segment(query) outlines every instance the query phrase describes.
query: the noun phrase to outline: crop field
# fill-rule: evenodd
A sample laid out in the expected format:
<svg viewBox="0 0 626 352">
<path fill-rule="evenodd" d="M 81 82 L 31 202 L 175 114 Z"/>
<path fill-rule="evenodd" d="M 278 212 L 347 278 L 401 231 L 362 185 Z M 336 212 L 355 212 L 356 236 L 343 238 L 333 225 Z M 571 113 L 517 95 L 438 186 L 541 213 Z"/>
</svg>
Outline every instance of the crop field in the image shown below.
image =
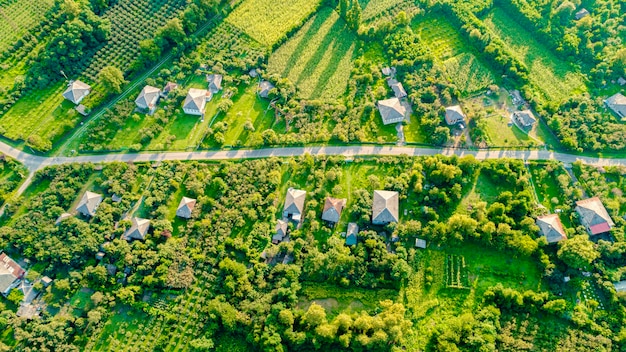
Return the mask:
<svg viewBox="0 0 626 352">
<path fill-rule="evenodd" d="M 476 55 L 473 50 L 465 41 L 451 23 L 441 16 L 431 16 L 415 21 L 412 27 L 424 42 L 435 59 L 444 68 L 450 81 L 454 83 L 458 89 L 466 94 L 470 94 L 484 89 L 488 86 L 496 81 L 492 72 Z"/>
<path fill-rule="evenodd" d="M 45 13 L 53 4 L 53 0 L 43 0 L 39 1 L 29 0 L 0 0 L 0 53 L 2 53 L 28 32 L 28 30 L 38 23 L 43 17 Z"/>
<path fill-rule="evenodd" d="M 380 18 L 387 17 L 394 17 L 399 12 L 415 6 L 415 2 L 410 0 L 367 0 L 363 1 L 359 1 L 359 3 L 363 9 L 362 20 L 365 22 L 373 22 Z"/>
<path fill-rule="evenodd" d="M 321 2 L 320 0 L 246 0 L 240 5 L 227 17 L 226 21 L 234 25 L 239 28 L 255 40 L 262 44 L 270 47 L 285 38 L 286 34 L 298 26 L 317 9 Z"/>
<path fill-rule="evenodd" d="M 105 13 L 103 17 L 111 20 L 111 28 L 110 37 L 106 45 L 96 52 L 84 73 L 89 79 L 94 80 L 101 69 L 106 66 L 112 65 L 126 71 L 139 54 L 139 41 L 154 36 L 155 32 L 171 18 L 175 17 L 186 4 L 185 0 L 120 0 Z"/>
<path fill-rule="evenodd" d="M 573 70 L 570 64 L 560 59 L 545 46 L 534 38 L 532 34 L 516 22 L 503 10 L 496 8 L 484 19 L 484 23 L 492 32 L 503 40 L 509 52 L 523 62 L 529 68 L 531 81 L 539 88 L 548 100 L 560 102 L 573 95 L 581 94 L 587 90 L 581 74 Z"/>
<path fill-rule="evenodd" d="M 285 44 L 269 57 L 268 71 L 289 78 L 291 82 L 295 84 L 301 97 L 307 99 L 335 99 L 341 96 L 345 91 L 352 67 L 355 54 L 355 35 L 348 29 L 346 24 L 333 9 L 325 8 L 307 23 Z"/>
</svg>

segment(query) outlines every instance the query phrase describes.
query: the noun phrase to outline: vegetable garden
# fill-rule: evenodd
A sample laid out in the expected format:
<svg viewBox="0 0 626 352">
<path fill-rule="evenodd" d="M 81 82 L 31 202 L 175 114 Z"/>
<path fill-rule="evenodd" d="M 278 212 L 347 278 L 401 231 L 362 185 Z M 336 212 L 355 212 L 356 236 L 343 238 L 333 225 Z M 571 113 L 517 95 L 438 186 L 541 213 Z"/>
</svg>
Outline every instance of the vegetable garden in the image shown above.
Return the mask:
<svg viewBox="0 0 626 352">
<path fill-rule="evenodd" d="M 465 260 L 464 256 L 448 254 L 445 259 L 444 266 L 445 264 L 445 278 L 444 282 L 446 287 L 451 288 L 469 288 L 468 271 L 466 267 Z"/>
</svg>

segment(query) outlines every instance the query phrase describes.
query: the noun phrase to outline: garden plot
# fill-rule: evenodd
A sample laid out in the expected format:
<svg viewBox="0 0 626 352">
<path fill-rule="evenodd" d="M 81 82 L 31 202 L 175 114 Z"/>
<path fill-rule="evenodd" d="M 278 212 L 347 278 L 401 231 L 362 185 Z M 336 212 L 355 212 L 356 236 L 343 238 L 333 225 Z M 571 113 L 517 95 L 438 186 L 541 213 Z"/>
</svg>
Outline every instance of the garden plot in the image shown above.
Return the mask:
<svg viewBox="0 0 626 352">
<path fill-rule="evenodd" d="M 465 262 L 465 257 L 458 255 L 448 254 L 445 259 L 444 265 L 445 267 L 444 271 L 445 275 L 444 282 L 446 287 L 451 288 L 469 288 L 468 271 Z"/>
</svg>

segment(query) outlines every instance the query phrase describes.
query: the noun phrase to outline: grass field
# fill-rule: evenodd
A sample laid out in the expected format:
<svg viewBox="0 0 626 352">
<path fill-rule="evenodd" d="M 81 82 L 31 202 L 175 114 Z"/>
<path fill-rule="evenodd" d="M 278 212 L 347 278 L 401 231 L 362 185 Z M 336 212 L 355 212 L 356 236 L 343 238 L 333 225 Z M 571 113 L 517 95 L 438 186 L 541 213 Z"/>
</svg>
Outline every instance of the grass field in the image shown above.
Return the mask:
<svg viewBox="0 0 626 352">
<path fill-rule="evenodd" d="M 261 133 L 272 126 L 275 120 L 273 109 L 268 109 L 269 102 L 258 97 L 256 93 L 256 82 L 247 87 L 240 88 L 240 93 L 232 99 L 234 104 L 225 115 L 218 120 L 228 124 L 228 128 L 224 135 L 225 139 L 225 145 L 249 145 L 257 139 L 254 136 L 261 138 Z M 245 129 L 245 126 L 248 121 L 254 126 L 254 131 Z"/>
<path fill-rule="evenodd" d="M 472 47 L 468 45 L 457 29 L 446 19 L 441 15 L 432 15 L 414 21 L 412 27 L 426 45 L 438 64 L 442 66 L 446 72 L 449 80 L 456 85 L 458 89 L 467 94 L 473 93 L 484 89 L 497 80 L 484 63 L 477 58 L 477 54 Z"/>
<path fill-rule="evenodd" d="M 50 0 L 35 1 L 31 0 L 6 0 L 0 2 L 0 53 L 3 52 L 23 36 L 44 17 L 45 12 L 50 9 L 54 1 Z"/>
<path fill-rule="evenodd" d="M 529 68 L 531 81 L 538 86 L 547 99 L 558 102 L 562 101 L 573 95 L 580 94 L 587 91 L 583 78 L 580 73 L 572 70 L 571 65 L 557 57 L 544 45 L 536 40 L 534 36 L 519 24 L 503 10 L 496 8 L 483 20 L 487 27 L 504 41 L 507 50 L 515 57 L 522 61 Z"/>
<path fill-rule="evenodd" d="M 281 40 L 288 32 L 297 27 L 311 14 L 315 11 L 321 2 L 320 0 L 247 0 L 240 5 L 227 17 L 226 21 L 236 26 L 258 42 L 270 47 Z"/>
<path fill-rule="evenodd" d="M 268 71 L 288 78 L 297 86 L 300 97 L 311 99 L 335 99 L 341 96 L 345 91 L 352 67 L 355 54 L 355 35 L 348 29 L 346 24 L 333 9 L 325 8 L 310 20 L 286 43 L 270 56 L 268 64 Z"/>
</svg>

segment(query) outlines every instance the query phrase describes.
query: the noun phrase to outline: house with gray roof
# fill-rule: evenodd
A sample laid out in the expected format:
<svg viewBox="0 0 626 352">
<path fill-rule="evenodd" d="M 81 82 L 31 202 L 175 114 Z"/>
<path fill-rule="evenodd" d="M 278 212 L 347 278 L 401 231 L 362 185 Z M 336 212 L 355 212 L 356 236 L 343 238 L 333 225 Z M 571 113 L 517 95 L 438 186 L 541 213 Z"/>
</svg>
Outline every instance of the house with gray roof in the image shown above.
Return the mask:
<svg viewBox="0 0 626 352">
<path fill-rule="evenodd" d="M 268 98 L 269 95 L 271 90 L 275 88 L 275 86 L 270 82 L 266 80 L 264 80 L 259 83 L 258 92 L 259 96 L 263 98 Z"/>
<path fill-rule="evenodd" d="M 180 202 L 176 212 L 176 216 L 187 219 L 190 219 L 192 215 L 192 212 L 195 207 L 196 203 L 196 199 L 189 198 L 187 197 L 183 197 Z"/>
<path fill-rule="evenodd" d="M 68 87 L 62 95 L 66 99 L 77 105 L 90 93 L 91 87 L 87 84 L 81 81 L 77 80 L 69 81 Z"/>
<path fill-rule="evenodd" d="M 524 109 L 526 110 L 518 111 L 514 112 L 512 116 L 513 120 L 521 127 L 528 128 L 526 127 L 531 127 L 536 121 L 536 119 L 533 113 L 528 109 Z"/>
<path fill-rule="evenodd" d="M 540 216 L 537 218 L 536 223 L 540 230 L 540 234 L 545 237 L 548 243 L 555 243 L 567 239 L 567 236 L 565 232 L 559 217 L 557 214 L 549 214 L 551 215 Z"/>
<path fill-rule="evenodd" d="M 427 244 L 426 240 L 418 238 L 416 238 L 415 241 L 415 247 L 418 248 L 425 249 L 427 245 Z"/>
<path fill-rule="evenodd" d="M 626 118 L 626 96 L 620 93 L 616 93 L 616 94 L 606 99 L 605 102 L 606 106 L 614 112 L 618 116 L 621 118 Z"/>
<path fill-rule="evenodd" d="M 213 94 L 215 94 L 219 92 L 222 88 L 221 84 L 224 77 L 220 74 L 209 74 L 208 76 L 207 74 L 208 90 Z"/>
<path fill-rule="evenodd" d="M 321 218 L 325 221 L 334 224 L 338 223 L 341 216 L 342 209 L 345 207 L 347 200 L 345 199 L 340 199 L 329 197 L 327 197 L 324 206 Z"/>
<path fill-rule="evenodd" d="M 304 209 L 304 205 L 306 196 L 306 191 L 292 188 L 288 188 L 286 198 L 283 210 L 283 218 L 299 222 L 301 221 Z"/>
<path fill-rule="evenodd" d="M 55 226 L 56 224 L 57 226 L 67 219 L 73 216 L 69 213 L 62 213 L 57 219 L 55 222 Z"/>
<path fill-rule="evenodd" d="M 150 220 L 145 219 L 136 217 L 133 217 L 131 221 L 131 226 L 124 234 L 122 238 L 128 241 L 134 239 L 144 241 L 148 233 L 150 226 Z"/>
<path fill-rule="evenodd" d="M 283 240 L 287 237 L 288 229 L 288 223 L 285 221 L 279 219 L 278 221 L 277 219 L 276 231 L 272 238 L 272 243 L 275 244 L 280 244 L 278 243 L 285 241 Z"/>
<path fill-rule="evenodd" d="M 579 216 L 581 224 L 585 227 L 590 236 L 598 235 L 609 232 L 615 225 L 612 219 L 601 201 L 598 197 L 593 197 L 588 199 L 577 201 L 575 209 Z"/>
<path fill-rule="evenodd" d="M 394 222 L 398 222 L 399 206 L 399 196 L 398 192 L 393 191 L 375 190 L 373 196 L 372 219 L 372 223 L 376 225 L 383 225 Z"/>
<path fill-rule="evenodd" d="M 162 91 L 162 97 L 167 97 L 171 91 L 173 91 L 177 89 L 178 88 L 178 84 L 173 82 L 167 82 Z"/>
<path fill-rule="evenodd" d="M 77 206 L 75 210 L 85 216 L 93 217 L 95 214 L 98 207 L 103 199 L 102 195 L 88 191 L 86 191 Z"/>
<path fill-rule="evenodd" d="M 590 13 L 587 9 L 583 8 L 582 9 L 577 12 L 576 11 L 575 18 L 577 20 L 579 20 L 590 15 Z"/>
<path fill-rule="evenodd" d="M 401 104 L 400 100 L 396 97 L 384 100 L 380 100 L 376 103 L 381 116 L 384 125 L 401 122 L 405 120 L 405 118 L 407 111 L 405 106 Z"/>
<path fill-rule="evenodd" d="M 138 97 L 136 98 L 135 103 L 138 108 L 143 110 L 147 110 L 149 114 L 153 114 L 156 109 L 158 101 L 162 93 L 160 89 L 152 86 L 146 85 L 141 91 Z"/>
<path fill-rule="evenodd" d="M 445 118 L 446 122 L 448 125 L 452 125 L 466 121 L 465 120 L 466 116 L 462 110 L 460 105 L 453 105 L 455 106 L 450 106 L 445 108 Z"/>
<path fill-rule="evenodd" d="M 207 98 L 209 91 L 202 89 L 190 88 L 186 97 L 183 104 L 183 111 L 187 114 L 192 115 L 203 116 L 204 114 Z"/>
<path fill-rule="evenodd" d="M 393 90 L 395 97 L 399 99 L 403 98 L 407 96 L 407 94 L 404 88 L 403 87 L 402 83 L 392 78 L 393 79 L 388 79 L 387 83 L 389 87 Z"/>
<path fill-rule="evenodd" d="M 358 241 L 358 238 L 359 228 L 357 224 L 353 222 L 352 222 L 348 224 L 346 235 L 346 239 L 345 244 L 349 246 L 356 245 Z"/>
<path fill-rule="evenodd" d="M 0 292 L 5 296 L 7 296 L 11 290 L 19 285 L 20 281 L 24 278 L 25 274 L 25 270 L 5 253 L 0 253 Z"/>
</svg>

